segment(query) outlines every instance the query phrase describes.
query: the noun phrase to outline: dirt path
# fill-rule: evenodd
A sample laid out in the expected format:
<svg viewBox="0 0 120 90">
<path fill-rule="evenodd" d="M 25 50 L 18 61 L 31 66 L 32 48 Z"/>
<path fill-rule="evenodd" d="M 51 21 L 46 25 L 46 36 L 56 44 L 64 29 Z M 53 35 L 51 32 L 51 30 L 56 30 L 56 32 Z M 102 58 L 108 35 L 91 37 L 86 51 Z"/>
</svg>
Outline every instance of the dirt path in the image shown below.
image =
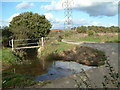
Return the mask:
<svg viewBox="0 0 120 90">
<path fill-rule="evenodd" d="M 89 47 L 96 48 L 105 52 L 106 54 L 106 55 L 110 61 L 110 64 L 114 67 L 116 72 L 118 72 L 118 43 L 87 43 L 79 42 L 75 42 L 63 41 L 66 43 L 73 44 L 77 44 L 83 46 L 87 46 Z M 79 81 L 80 80 L 78 76 L 76 75 L 83 75 L 81 74 L 77 74 L 73 75 L 61 78 L 55 79 L 56 80 L 51 80 L 51 83 L 46 85 L 46 86 L 41 87 L 43 88 L 76 88 L 77 86 L 77 85 L 73 79 L 75 79 Z M 106 65 L 102 66 L 98 68 L 94 68 L 87 71 L 86 72 L 86 73 L 88 76 L 91 82 L 92 86 L 93 87 L 97 86 L 99 88 L 103 87 L 102 86 L 102 84 L 100 83 L 104 82 L 104 78 L 103 77 L 108 74 L 107 71 L 108 71 L 105 66 Z M 109 87 L 111 87 L 110 85 Z"/>
</svg>

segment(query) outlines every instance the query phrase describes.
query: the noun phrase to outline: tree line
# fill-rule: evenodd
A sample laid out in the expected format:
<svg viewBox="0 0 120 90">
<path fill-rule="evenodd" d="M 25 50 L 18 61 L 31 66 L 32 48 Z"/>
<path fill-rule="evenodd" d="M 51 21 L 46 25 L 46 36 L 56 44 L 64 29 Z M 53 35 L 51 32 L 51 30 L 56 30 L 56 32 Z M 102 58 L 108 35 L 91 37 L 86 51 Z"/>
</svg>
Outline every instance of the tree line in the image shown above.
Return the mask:
<svg viewBox="0 0 120 90">
<path fill-rule="evenodd" d="M 116 26 L 107 27 L 101 26 L 81 26 L 77 27 L 74 27 L 73 30 L 75 30 L 79 33 L 87 33 L 87 31 L 91 30 L 95 32 L 96 33 L 116 33 L 120 32 L 120 28 Z"/>
</svg>

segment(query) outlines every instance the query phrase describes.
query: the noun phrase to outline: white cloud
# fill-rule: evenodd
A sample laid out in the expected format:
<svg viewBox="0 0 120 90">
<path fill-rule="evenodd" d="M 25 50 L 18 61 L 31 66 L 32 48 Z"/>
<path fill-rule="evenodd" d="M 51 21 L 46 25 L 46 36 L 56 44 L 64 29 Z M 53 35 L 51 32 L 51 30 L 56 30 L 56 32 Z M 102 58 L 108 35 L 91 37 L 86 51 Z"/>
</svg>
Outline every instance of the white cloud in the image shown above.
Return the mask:
<svg viewBox="0 0 120 90">
<path fill-rule="evenodd" d="M 0 0 L 3 2 L 22 2 L 24 0 Z M 52 0 L 34 0 L 34 2 L 50 2 Z M 33 2 L 33 0 L 29 0 L 29 2 Z M 28 0 L 26 0 L 26 1 L 27 1 Z"/>
<path fill-rule="evenodd" d="M 51 13 L 46 13 L 44 14 L 45 16 L 48 20 L 52 20 L 53 18 L 53 14 Z"/>
<path fill-rule="evenodd" d="M 118 5 L 112 0 L 109 0 L 105 1 L 101 0 L 101 2 L 99 1 L 92 0 L 90 5 L 84 6 L 86 5 L 81 4 L 84 5 L 79 7 L 74 7 L 75 10 L 79 10 L 87 13 L 91 16 L 113 16 L 117 14 Z M 86 1 L 88 0 L 84 0 Z M 108 1 L 110 2 L 107 2 Z"/>
<path fill-rule="evenodd" d="M 8 26 L 9 24 L 8 20 L 0 20 L 0 24 L 1 28 L 3 26 Z"/>
<path fill-rule="evenodd" d="M 29 3 L 24 1 L 23 2 L 18 4 L 16 7 L 18 9 L 24 9 L 35 5 L 33 3 Z"/>
<path fill-rule="evenodd" d="M 80 19 L 75 19 L 71 20 L 73 21 L 73 27 L 78 26 L 93 26 L 91 25 L 98 26 L 113 26 L 111 25 L 117 26 L 117 25 L 110 23 L 111 24 L 107 23 L 109 24 L 104 24 L 100 22 L 98 22 L 94 20 L 90 20 L 82 18 L 78 18 Z M 51 20 L 52 26 L 53 24 L 52 28 L 59 29 L 59 28 L 62 29 L 64 28 L 64 20 L 66 19 L 54 18 Z"/>
<path fill-rule="evenodd" d="M 18 14 L 20 13 L 16 13 L 12 15 L 8 20 L 9 22 L 12 21 L 13 17 L 20 15 Z"/>
<path fill-rule="evenodd" d="M 119 0 L 72 0 L 74 1 L 73 3 L 69 0 L 67 0 L 71 3 L 68 5 L 72 5 L 70 6 L 75 10 L 77 10 L 82 11 L 87 13 L 91 16 L 113 16 L 117 14 L 118 4 Z M 54 10 L 59 10 L 63 9 L 63 7 L 65 0 L 61 0 L 57 1 L 51 1 L 51 4 L 49 5 L 45 5 L 41 6 L 41 8 L 47 10 L 47 11 Z"/>
<path fill-rule="evenodd" d="M 3 21 L 1 18 L 0 22 L 0 26 L 9 26 L 9 23 L 12 21 L 13 17 L 20 15 L 18 14 L 20 13 L 16 13 L 14 14 L 7 19 L 3 19 Z"/>
<path fill-rule="evenodd" d="M 118 26 L 118 25 L 111 23 L 110 23 L 106 26 Z"/>
<path fill-rule="evenodd" d="M 102 24 L 99 22 L 94 21 L 85 19 L 83 18 L 79 19 L 75 19 L 73 20 L 73 24 L 76 26 L 89 26 L 93 25 L 97 26 L 101 26 Z"/>
<path fill-rule="evenodd" d="M 58 10 L 62 9 L 62 5 L 63 1 L 61 0 L 57 1 L 51 1 L 51 4 L 49 5 L 42 5 L 41 8 L 46 10 L 47 11 L 54 10 Z"/>
<path fill-rule="evenodd" d="M 71 20 L 73 21 L 73 27 L 76 26 L 84 26 L 82 25 L 86 26 L 90 26 L 92 25 L 99 26 L 107 26 L 102 24 L 102 23 L 90 20 L 89 20 L 82 18 L 78 18 L 80 19 L 75 19 Z M 65 18 L 63 19 L 57 18 L 53 18 L 50 20 L 53 26 L 52 27 L 52 28 L 56 28 L 56 29 L 60 28 L 64 28 L 64 24 Z"/>
</svg>

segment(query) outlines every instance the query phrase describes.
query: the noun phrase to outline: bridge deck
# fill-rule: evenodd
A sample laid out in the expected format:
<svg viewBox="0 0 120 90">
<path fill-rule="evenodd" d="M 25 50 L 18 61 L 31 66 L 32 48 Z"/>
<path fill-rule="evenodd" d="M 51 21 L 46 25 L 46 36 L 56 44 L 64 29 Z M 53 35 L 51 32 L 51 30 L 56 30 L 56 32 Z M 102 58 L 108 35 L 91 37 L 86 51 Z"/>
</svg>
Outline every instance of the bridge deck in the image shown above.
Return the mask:
<svg viewBox="0 0 120 90">
<path fill-rule="evenodd" d="M 18 47 L 13 49 L 25 49 L 34 48 L 38 48 L 42 46 L 28 46 L 30 47 L 26 46 L 28 47 Z"/>
</svg>

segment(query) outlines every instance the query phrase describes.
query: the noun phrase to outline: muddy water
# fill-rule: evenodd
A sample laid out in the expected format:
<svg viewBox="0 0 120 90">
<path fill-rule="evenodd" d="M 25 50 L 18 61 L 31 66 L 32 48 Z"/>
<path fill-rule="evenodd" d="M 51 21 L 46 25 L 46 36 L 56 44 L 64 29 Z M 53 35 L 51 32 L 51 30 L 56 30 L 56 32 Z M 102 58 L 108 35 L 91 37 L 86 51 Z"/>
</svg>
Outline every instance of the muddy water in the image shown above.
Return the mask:
<svg viewBox="0 0 120 90">
<path fill-rule="evenodd" d="M 81 69 L 87 70 L 91 68 L 96 68 L 94 67 L 86 66 L 75 62 L 69 61 L 64 61 L 58 60 L 60 61 L 52 60 L 42 60 L 39 58 L 37 58 L 37 54 L 34 50 L 34 52 L 29 53 L 27 58 L 25 58 L 31 62 L 27 63 L 29 62 L 26 63 L 14 66 L 11 67 L 12 70 L 13 68 L 16 73 L 28 74 L 33 75 L 35 76 L 35 80 L 38 81 L 51 80 L 53 79 L 62 77 L 77 73 L 81 72 Z"/>
</svg>

